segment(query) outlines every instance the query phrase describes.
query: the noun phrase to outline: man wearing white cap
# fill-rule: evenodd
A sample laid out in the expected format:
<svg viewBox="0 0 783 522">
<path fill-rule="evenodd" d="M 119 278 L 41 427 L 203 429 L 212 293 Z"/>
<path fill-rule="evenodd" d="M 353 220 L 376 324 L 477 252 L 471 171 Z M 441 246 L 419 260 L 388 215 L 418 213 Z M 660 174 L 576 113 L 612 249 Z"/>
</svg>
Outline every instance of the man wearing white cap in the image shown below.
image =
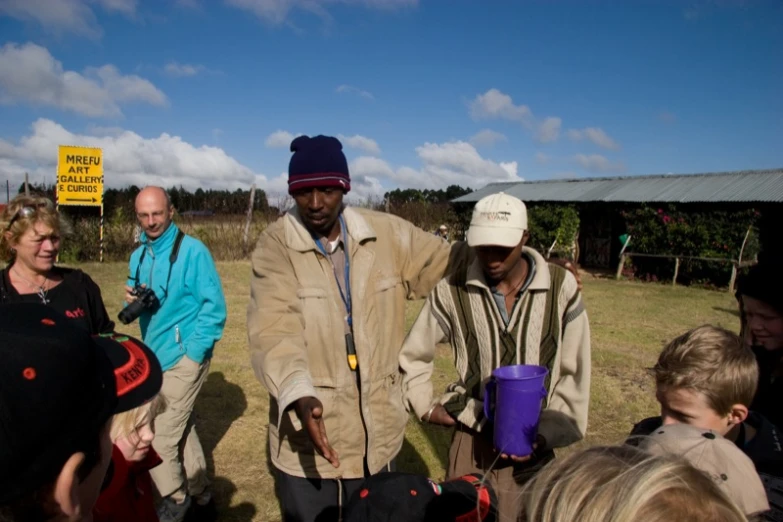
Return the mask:
<svg viewBox="0 0 783 522">
<path fill-rule="evenodd" d="M 482 198 L 475 206 L 467 238 L 469 249 L 464 249 L 460 259 L 452 259 L 451 271 L 433 289 L 404 343 L 400 358 L 406 402 L 424 422 L 455 427 L 449 458 L 448 478 L 484 471 L 498 496 L 499 521 L 517 520 L 521 487 L 545 464 L 554 458 L 553 449 L 567 446 L 583 438 L 587 423 L 591 365 L 589 324 L 576 279 L 566 268 L 548 263 L 539 253 L 525 245 L 529 238 L 526 207 L 520 199 L 501 193 Z M 483 409 L 484 387 L 494 368 L 516 364 L 542 365 L 549 370 L 545 383 L 547 391 L 540 420 L 535 450 L 532 455 L 504 455 L 494 449 L 491 423 L 487 424 Z M 436 344 L 449 342 L 453 349 L 458 378 L 441 397 L 434 397 L 431 381 Z"/>
</svg>

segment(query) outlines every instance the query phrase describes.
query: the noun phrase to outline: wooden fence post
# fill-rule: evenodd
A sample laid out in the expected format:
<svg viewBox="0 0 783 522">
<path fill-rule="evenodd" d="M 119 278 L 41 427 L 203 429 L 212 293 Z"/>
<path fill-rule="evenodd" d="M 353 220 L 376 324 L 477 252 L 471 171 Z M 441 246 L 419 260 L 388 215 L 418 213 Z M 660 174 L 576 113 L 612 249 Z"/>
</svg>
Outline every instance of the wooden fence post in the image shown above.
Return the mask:
<svg viewBox="0 0 783 522">
<path fill-rule="evenodd" d="M 247 213 L 245 226 L 243 236 L 243 241 L 245 252 L 248 252 L 249 230 L 253 215 L 256 184 L 254 183 L 251 188 L 250 194 L 249 205 Z"/>
<path fill-rule="evenodd" d="M 621 278 L 622 270 L 624 266 L 626 258 L 626 254 L 621 254 L 616 273 L 616 280 L 618 280 Z"/>
<path fill-rule="evenodd" d="M 675 259 L 675 266 L 673 279 L 672 284 L 674 286 L 676 285 L 680 264 L 680 258 L 678 257 L 676 258 Z"/>
</svg>

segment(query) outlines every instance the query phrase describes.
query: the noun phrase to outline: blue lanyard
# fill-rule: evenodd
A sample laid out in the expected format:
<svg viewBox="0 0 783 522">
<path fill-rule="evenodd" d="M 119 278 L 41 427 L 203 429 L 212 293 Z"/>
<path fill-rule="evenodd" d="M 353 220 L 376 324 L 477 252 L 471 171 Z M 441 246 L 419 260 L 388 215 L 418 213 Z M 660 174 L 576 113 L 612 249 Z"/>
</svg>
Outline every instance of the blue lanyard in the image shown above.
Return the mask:
<svg viewBox="0 0 783 522">
<path fill-rule="evenodd" d="M 352 306 L 350 280 L 350 271 L 349 250 L 345 223 L 342 214 L 339 217 L 341 228 L 345 260 L 344 267 L 344 279 L 345 291 L 344 293 L 335 268 L 330 256 L 326 251 L 321 241 L 313 234 L 311 234 L 318 249 L 329 261 L 332 266 L 335 278 L 341 298 L 346 308 L 347 314 L 347 324 L 352 328 Z"/>
</svg>

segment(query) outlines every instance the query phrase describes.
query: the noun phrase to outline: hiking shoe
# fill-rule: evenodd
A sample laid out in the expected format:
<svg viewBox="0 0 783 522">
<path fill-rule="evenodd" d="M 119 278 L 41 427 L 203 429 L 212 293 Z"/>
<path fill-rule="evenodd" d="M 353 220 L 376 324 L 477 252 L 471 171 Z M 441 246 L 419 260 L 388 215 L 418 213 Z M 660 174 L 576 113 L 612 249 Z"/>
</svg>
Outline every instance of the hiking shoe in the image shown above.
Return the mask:
<svg viewBox="0 0 783 522">
<path fill-rule="evenodd" d="M 184 521 L 192 503 L 190 498 L 188 495 L 183 503 L 176 503 L 172 498 L 164 498 L 161 503 L 158 509 L 158 517 L 160 522 L 184 522 Z"/>
</svg>

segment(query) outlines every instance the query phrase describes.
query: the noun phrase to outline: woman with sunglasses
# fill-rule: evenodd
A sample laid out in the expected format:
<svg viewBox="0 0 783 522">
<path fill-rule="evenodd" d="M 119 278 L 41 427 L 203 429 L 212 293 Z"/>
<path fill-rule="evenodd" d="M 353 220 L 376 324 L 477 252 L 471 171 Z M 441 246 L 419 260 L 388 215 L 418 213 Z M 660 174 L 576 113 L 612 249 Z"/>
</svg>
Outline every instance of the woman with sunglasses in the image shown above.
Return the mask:
<svg viewBox="0 0 783 522">
<path fill-rule="evenodd" d="M 0 225 L 3 231 L 0 241 L 0 252 L 7 261 L 7 266 L 0 273 L 0 302 L 41 302 L 57 310 L 93 334 L 113 331 L 114 323 L 110 320 L 97 285 L 89 276 L 79 269 L 71 269 L 55 266 L 61 240 L 62 224 L 51 200 L 44 197 L 19 195 L 10 202 L 0 217 Z"/>
</svg>

